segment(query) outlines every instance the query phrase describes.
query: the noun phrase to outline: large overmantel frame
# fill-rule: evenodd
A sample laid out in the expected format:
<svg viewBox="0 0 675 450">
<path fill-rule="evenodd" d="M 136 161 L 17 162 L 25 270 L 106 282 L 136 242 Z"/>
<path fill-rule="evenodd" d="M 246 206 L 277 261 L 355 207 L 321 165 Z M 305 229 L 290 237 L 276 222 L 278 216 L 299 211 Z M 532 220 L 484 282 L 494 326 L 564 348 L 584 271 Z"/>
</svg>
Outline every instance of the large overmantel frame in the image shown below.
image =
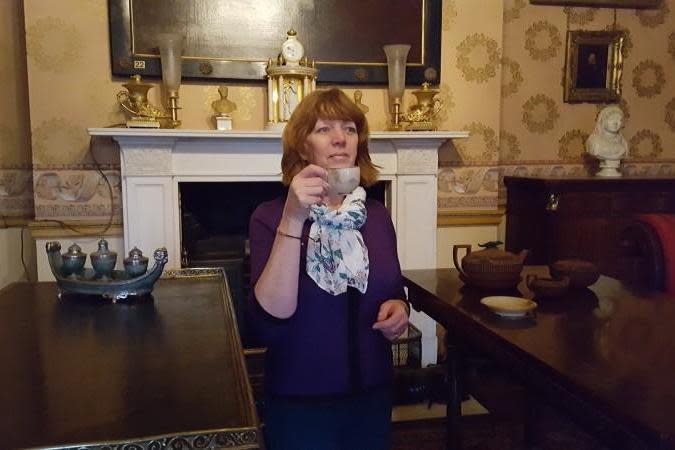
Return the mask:
<svg viewBox="0 0 675 450">
<path fill-rule="evenodd" d="M 182 65 L 184 78 L 262 81 L 266 78 L 265 66 L 269 58 L 275 59 L 290 27 L 294 28 L 310 59 L 315 59 L 319 70 L 318 83 L 347 84 L 387 84 L 387 67 L 382 45 L 396 43 L 406 43 L 412 46 L 406 66 L 407 85 L 418 85 L 425 81 L 437 84 L 441 78 L 441 0 L 415 0 L 411 2 L 392 2 L 384 0 L 366 2 L 323 0 L 308 3 L 297 0 L 286 0 L 287 9 L 280 14 L 264 2 L 227 2 L 216 0 L 193 0 L 189 2 L 174 0 L 108 0 L 110 32 L 111 69 L 114 76 L 127 76 L 134 74 L 153 77 L 161 77 L 161 68 L 157 49 L 152 45 L 156 32 L 167 30 L 185 33 L 188 39 Z M 265 14 L 261 14 L 259 5 L 263 5 Z"/>
<path fill-rule="evenodd" d="M 117 128 L 91 128 L 87 130 L 91 136 L 110 136 L 120 144 L 125 253 L 135 246 L 142 249 L 167 248 L 169 255 L 168 270 L 181 268 L 180 238 L 179 182 L 233 182 L 280 181 L 281 145 L 281 133 L 272 131 L 222 131 L 166 129 L 156 130 Z M 397 233 L 399 259 L 403 269 L 436 268 L 437 194 L 438 150 L 447 140 L 468 137 L 468 131 L 436 131 L 432 132 L 373 132 L 369 143 L 371 158 L 380 168 L 380 179 L 390 183 L 390 197 L 387 201 Z M 413 321 L 423 333 L 423 363 L 435 362 L 436 340 L 434 323 L 413 316 Z"/>
</svg>

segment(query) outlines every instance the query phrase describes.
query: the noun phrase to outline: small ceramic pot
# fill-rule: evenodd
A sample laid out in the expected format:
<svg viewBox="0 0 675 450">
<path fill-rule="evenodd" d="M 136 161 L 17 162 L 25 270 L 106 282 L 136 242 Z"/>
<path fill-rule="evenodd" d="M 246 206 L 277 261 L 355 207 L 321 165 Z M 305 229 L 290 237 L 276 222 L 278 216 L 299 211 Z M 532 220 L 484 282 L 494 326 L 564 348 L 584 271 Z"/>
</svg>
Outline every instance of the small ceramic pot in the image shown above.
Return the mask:
<svg viewBox="0 0 675 450">
<path fill-rule="evenodd" d="M 134 278 L 142 275 L 146 273 L 149 261 L 148 257 L 143 256 L 142 251 L 135 246 L 129 253 L 128 257 L 123 260 L 125 271 L 130 278 Z"/>
<path fill-rule="evenodd" d="M 565 276 L 569 277 L 569 287 L 572 289 L 578 289 L 585 288 L 595 283 L 598 279 L 600 274 L 596 265 L 591 262 L 580 259 L 566 259 L 557 261 L 551 264 L 549 268 L 553 278 L 560 279 Z"/>
<path fill-rule="evenodd" d="M 74 243 L 68 249 L 68 251 L 62 254 L 62 259 L 63 263 L 62 270 L 64 276 L 68 276 L 75 279 L 82 270 L 86 261 L 87 254 L 81 251 L 81 247 Z"/>
<path fill-rule="evenodd" d="M 559 297 L 563 295 L 568 291 L 570 279 L 566 275 L 559 279 L 555 279 L 547 277 L 539 277 L 533 274 L 528 274 L 526 278 L 526 282 L 529 289 L 533 291 L 537 297 L 547 297 L 551 298 L 555 297 Z"/>
<path fill-rule="evenodd" d="M 108 243 L 105 239 L 101 239 L 98 243 L 98 250 L 90 254 L 91 262 L 98 278 L 105 279 L 112 279 L 112 273 L 116 264 L 117 256 L 116 252 L 109 250 Z"/>
</svg>

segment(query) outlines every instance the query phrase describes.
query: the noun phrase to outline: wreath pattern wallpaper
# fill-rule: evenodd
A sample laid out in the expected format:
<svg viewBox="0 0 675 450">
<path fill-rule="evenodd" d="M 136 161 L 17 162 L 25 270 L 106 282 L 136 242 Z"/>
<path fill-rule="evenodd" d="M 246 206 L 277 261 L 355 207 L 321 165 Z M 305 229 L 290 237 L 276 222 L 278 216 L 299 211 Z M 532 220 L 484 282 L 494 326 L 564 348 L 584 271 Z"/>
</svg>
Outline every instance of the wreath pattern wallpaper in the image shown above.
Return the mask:
<svg viewBox="0 0 675 450">
<path fill-rule="evenodd" d="M 631 146 L 623 171 L 630 175 L 675 175 L 675 0 L 665 0 L 658 10 L 607 9 L 531 5 L 528 0 L 481 0 L 481 8 L 476 8 L 474 0 L 443 0 L 440 96 L 446 103 L 436 122 L 440 130 L 468 130 L 472 136 L 448 143 L 439 150 L 438 207 L 453 209 L 494 209 L 504 200 L 501 178 L 508 174 L 562 176 L 585 174 L 584 140 L 593 129 L 600 104 L 566 104 L 562 102 L 566 30 L 624 30 L 627 34 L 620 106 L 627 114 L 623 134 Z M 92 148 L 85 128 L 115 125 L 124 121 L 114 98 L 124 80 L 113 79 L 110 72 L 107 6 L 106 0 L 64 0 L 56 2 L 10 0 L 0 3 L 0 17 L 11 26 L 0 28 L 0 58 L 10 63 L 0 66 L 0 82 L 18 97 L 0 106 L 0 214 L 43 218 L 103 220 L 112 212 L 120 218 L 119 152 L 113 142 L 96 142 Z M 180 91 L 184 129 L 212 129 L 210 103 L 219 97 L 217 83 L 184 82 Z M 233 116 L 235 129 L 263 129 L 265 114 L 265 87 L 259 84 L 229 83 L 229 98 L 238 104 Z M 357 88 L 363 92 L 363 102 L 370 108 L 367 116 L 373 130 L 386 129 L 387 87 L 353 87 L 344 88 L 350 97 Z M 113 199 L 95 164 L 94 157 L 113 188 Z M 151 103 L 160 104 L 158 83 L 150 92 Z M 411 85 L 404 96 L 404 105 L 414 104 Z"/>
</svg>

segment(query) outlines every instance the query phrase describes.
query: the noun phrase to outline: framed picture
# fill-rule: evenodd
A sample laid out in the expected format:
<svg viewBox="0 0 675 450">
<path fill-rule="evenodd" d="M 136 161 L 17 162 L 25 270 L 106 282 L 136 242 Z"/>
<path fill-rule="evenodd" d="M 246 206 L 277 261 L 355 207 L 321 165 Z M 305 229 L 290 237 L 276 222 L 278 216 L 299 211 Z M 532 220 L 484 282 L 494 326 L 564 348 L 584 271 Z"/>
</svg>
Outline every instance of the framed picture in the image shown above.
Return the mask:
<svg viewBox="0 0 675 450">
<path fill-rule="evenodd" d="M 403 43 L 411 45 L 406 68 L 406 84 L 418 85 L 426 80 L 436 85 L 440 80 L 441 22 L 441 0 L 285 0 L 271 1 L 249 0 L 231 1 L 219 0 L 108 0 L 112 75 L 127 77 L 134 74 L 153 77 L 161 76 L 156 34 L 169 31 L 185 33 L 186 45 L 182 66 L 183 78 L 235 80 L 266 80 L 265 67 L 269 59 L 276 59 L 289 29 L 295 30 L 308 58 L 315 60 L 320 83 L 347 84 L 387 84 L 386 58 L 381 46 L 386 44 Z"/>
<path fill-rule="evenodd" d="M 589 103 L 606 103 L 619 101 L 621 93 L 621 80 L 623 63 L 622 52 L 624 37 L 623 31 L 568 31 L 567 38 L 564 89 L 564 101 L 570 103 L 584 102 Z"/>
<path fill-rule="evenodd" d="M 663 0 L 530 0 L 530 3 L 536 5 L 574 6 L 617 8 L 645 9 L 652 8 L 657 8 Z"/>
</svg>

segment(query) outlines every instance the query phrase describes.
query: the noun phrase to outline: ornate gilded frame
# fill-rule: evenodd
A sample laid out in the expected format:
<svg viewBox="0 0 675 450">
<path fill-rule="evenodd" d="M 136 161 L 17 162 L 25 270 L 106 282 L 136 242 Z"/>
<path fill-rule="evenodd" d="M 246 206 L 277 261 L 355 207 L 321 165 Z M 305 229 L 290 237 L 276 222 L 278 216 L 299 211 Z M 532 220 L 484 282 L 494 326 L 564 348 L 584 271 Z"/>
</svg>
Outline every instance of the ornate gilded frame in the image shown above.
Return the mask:
<svg viewBox="0 0 675 450">
<path fill-rule="evenodd" d="M 152 77 L 161 77 L 159 54 L 147 44 L 154 34 L 168 30 L 175 31 L 186 28 L 188 52 L 183 57 L 183 79 L 266 80 L 265 68 L 268 58 L 276 58 L 289 26 L 295 28 L 310 58 L 316 60 L 320 83 L 347 84 L 387 84 L 387 66 L 382 44 L 413 43 L 406 68 L 406 84 L 418 85 L 425 81 L 435 84 L 440 82 L 442 0 L 415 0 L 400 3 L 395 9 L 389 0 L 370 1 L 364 4 L 355 0 L 315 0 L 309 3 L 301 0 L 285 0 L 285 14 L 270 14 L 271 8 L 266 8 L 267 16 L 261 19 L 260 6 L 266 2 L 227 2 L 215 0 L 108 0 L 112 75 L 127 77 L 134 74 Z M 315 23 L 317 18 L 337 25 L 329 30 L 320 23 Z M 187 19 L 182 8 L 198 10 Z M 198 49 L 207 47 L 209 51 L 200 53 Z M 270 35 L 270 27 L 279 35 Z M 138 44 L 145 39 L 146 45 Z M 177 8 L 174 15 L 171 8 Z"/>
<path fill-rule="evenodd" d="M 566 6 L 602 7 L 607 8 L 625 8 L 642 9 L 657 8 L 662 0 L 530 0 L 530 4 L 539 5 Z"/>
<path fill-rule="evenodd" d="M 622 51 L 624 39 L 624 33 L 619 31 L 568 31 L 567 36 L 566 57 L 564 83 L 564 101 L 568 103 L 607 103 L 620 101 L 621 93 L 621 81 L 623 65 Z"/>
</svg>

